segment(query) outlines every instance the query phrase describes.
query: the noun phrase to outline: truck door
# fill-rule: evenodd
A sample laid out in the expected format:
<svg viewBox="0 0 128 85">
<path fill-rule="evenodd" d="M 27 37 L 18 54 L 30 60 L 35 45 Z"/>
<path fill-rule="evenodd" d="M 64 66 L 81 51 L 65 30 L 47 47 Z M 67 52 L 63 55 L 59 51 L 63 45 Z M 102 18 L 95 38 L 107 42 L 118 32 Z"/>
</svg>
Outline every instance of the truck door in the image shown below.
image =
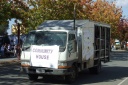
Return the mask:
<svg viewBox="0 0 128 85">
<path fill-rule="evenodd" d="M 75 38 L 75 34 L 69 34 L 68 43 L 69 41 L 68 46 L 68 51 L 70 55 L 68 56 L 71 57 L 76 56 L 77 46 L 76 39 Z"/>
</svg>

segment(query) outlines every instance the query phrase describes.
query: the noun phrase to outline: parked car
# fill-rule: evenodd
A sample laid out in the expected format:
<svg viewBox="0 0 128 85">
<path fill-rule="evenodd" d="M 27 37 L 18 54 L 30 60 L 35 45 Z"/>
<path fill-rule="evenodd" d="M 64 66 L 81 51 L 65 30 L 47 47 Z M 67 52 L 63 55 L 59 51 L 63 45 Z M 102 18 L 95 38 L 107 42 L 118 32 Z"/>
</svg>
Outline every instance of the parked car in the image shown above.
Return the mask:
<svg viewBox="0 0 128 85">
<path fill-rule="evenodd" d="M 116 50 L 120 49 L 121 48 L 120 41 L 119 40 L 115 40 L 115 46 L 114 46 Z"/>
</svg>

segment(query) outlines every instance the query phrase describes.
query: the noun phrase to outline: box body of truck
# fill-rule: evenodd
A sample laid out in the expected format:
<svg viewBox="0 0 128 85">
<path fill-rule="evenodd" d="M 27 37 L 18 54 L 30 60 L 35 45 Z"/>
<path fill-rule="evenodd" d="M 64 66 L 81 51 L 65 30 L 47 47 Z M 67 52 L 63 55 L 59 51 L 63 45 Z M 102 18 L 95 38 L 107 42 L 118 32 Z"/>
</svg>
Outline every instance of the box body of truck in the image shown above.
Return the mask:
<svg viewBox="0 0 128 85">
<path fill-rule="evenodd" d="M 101 61 L 106 62 L 108 62 L 110 58 L 109 59 L 110 45 L 110 25 L 105 24 L 88 20 L 76 20 L 75 23 L 75 28 L 74 25 L 74 21 L 72 20 L 49 20 L 44 22 L 35 30 L 30 32 L 29 32 L 24 43 L 22 48 L 21 61 L 21 71 L 22 71 L 28 74 L 30 80 L 34 80 L 38 78 L 38 76 L 43 76 L 43 78 L 50 75 L 54 75 L 63 76 L 65 80 L 71 82 L 75 80 L 79 72 L 80 72 L 87 69 L 92 73 L 99 73 L 101 68 Z"/>
</svg>

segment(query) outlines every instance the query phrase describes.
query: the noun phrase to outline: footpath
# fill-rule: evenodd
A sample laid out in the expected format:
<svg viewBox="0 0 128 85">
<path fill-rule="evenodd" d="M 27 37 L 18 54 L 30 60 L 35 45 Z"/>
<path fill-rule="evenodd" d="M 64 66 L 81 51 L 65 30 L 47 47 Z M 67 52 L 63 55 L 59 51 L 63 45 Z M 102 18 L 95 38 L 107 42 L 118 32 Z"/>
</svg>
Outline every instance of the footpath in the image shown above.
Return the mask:
<svg viewBox="0 0 128 85">
<path fill-rule="evenodd" d="M 0 66 L 7 65 L 11 64 L 20 63 L 20 59 L 19 61 L 18 58 L 14 57 L 9 57 L 11 58 L 0 58 Z"/>
</svg>

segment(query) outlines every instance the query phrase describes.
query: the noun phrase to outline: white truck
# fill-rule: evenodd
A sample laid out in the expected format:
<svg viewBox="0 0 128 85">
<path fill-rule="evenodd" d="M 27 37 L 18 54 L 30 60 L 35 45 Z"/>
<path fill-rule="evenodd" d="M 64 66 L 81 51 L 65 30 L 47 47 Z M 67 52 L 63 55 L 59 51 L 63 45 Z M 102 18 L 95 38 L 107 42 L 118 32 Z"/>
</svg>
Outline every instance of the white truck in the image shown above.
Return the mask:
<svg viewBox="0 0 128 85">
<path fill-rule="evenodd" d="M 106 62 L 110 60 L 109 54 L 110 50 L 110 25 L 102 23 L 92 21 L 88 20 L 75 20 L 75 24 L 73 20 L 49 20 L 44 22 L 37 28 L 37 30 L 30 31 L 27 36 L 22 48 L 21 61 L 21 71 L 27 73 L 30 80 L 34 80 L 38 79 L 38 76 L 44 76 L 42 77 L 47 80 L 48 76 L 60 76 L 66 80 L 66 81 L 71 82 L 75 81 L 78 75 L 78 73 L 84 70 L 89 69 L 89 72 L 92 73 L 98 74 L 101 70 L 101 61 Z"/>
</svg>

